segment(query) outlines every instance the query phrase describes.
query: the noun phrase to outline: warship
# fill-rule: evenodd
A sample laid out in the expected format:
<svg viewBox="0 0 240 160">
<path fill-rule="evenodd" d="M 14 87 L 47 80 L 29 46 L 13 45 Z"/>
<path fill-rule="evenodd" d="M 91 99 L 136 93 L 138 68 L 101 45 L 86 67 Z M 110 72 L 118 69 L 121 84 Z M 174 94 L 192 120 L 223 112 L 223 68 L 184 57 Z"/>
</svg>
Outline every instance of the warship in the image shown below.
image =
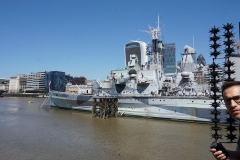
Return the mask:
<svg viewBox="0 0 240 160">
<path fill-rule="evenodd" d="M 209 122 L 212 118 L 210 113 L 212 109 L 211 104 L 213 100 L 209 98 L 209 85 L 203 79 L 205 74 L 209 69 L 205 62 L 204 57 L 200 54 L 197 59 L 193 58 L 196 56 L 196 49 L 186 45 L 183 52 L 181 55 L 182 57 L 176 68 L 176 72 L 172 75 L 168 75 L 164 73 L 163 65 L 164 57 L 164 42 L 157 37 L 162 34 L 161 33 L 159 17 L 158 15 L 158 25 L 156 28 L 149 26 L 149 31 L 145 31 L 151 35 L 152 40 L 151 45 L 141 41 L 132 41 L 125 45 L 125 68 L 119 69 L 113 69 L 104 81 L 94 80 L 90 83 L 86 85 L 77 85 L 78 89 L 78 93 L 50 91 L 50 105 L 62 108 L 76 109 L 83 110 L 92 111 L 93 101 L 93 97 L 116 97 L 118 100 L 118 114 L 121 115 L 137 116 L 169 119 L 178 120 Z M 225 110 L 225 108 L 222 100 L 219 100 L 220 105 L 219 110 Z M 221 120 L 226 118 L 223 114 L 220 117 Z M 70 83 L 66 85 L 71 85 Z"/>
</svg>

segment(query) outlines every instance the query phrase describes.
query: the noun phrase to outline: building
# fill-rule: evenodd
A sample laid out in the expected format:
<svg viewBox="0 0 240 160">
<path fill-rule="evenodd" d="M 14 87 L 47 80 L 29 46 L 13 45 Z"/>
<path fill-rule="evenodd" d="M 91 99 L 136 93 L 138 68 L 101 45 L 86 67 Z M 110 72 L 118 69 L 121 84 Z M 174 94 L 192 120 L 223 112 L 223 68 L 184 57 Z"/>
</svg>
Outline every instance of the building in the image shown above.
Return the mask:
<svg viewBox="0 0 240 160">
<path fill-rule="evenodd" d="M 234 62 L 234 66 L 231 67 L 230 70 L 234 70 L 236 72 L 230 76 L 232 77 L 230 78 L 234 78 L 236 81 L 240 81 L 240 55 L 238 54 L 232 54 L 229 58 L 230 61 L 233 62 Z M 227 78 L 227 76 L 224 72 L 226 69 L 227 71 L 227 68 L 221 67 L 215 70 L 218 72 L 218 75 L 221 80 L 222 81 Z M 210 68 L 206 73 L 205 71 L 204 78 L 205 83 L 209 83 L 210 77 Z"/>
<path fill-rule="evenodd" d="M 9 82 L 10 81 L 5 78 L 0 77 L 0 84 L 7 83 L 5 82 Z"/>
<path fill-rule="evenodd" d="M 197 66 L 196 66 L 198 69 L 192 73 L 194 73 L 194 80 L 199 84 L 208 84 L 209 82 L 209 68 L 210 67 L 206 66 L 206 62 L 204 57 L 201 53 L 199 56 L 198 54 L 197 61 Z"/>
<path fill-rule="evenodd" d="M 210 78 L 211 69 L 209 67 L 204 73 L 204 83 L 206 84 L 210 84 L 210 80 L 211 76 Z M 215 71 L 218 73 L 218 77 L 216 78 L 219 78 L 221 82 L 223 82 L 224 78 L 224 68 L 222 67 L 217 68 Z M 219 83 L 220 88 L 222 84 L 222 83 Z"/>
<path fill-rule="evenodd" d="M 86 83 L 87 79 L 85 77 L 81 76 L 79 77 L 74 77 L 74 82 L 78 85 L 85 85 L 87 82 Z"/>
<path fill-rule="evenodd" d="M 231 78 L 235 78 L 236 81 L 240 81 L 240 54 L 233 54 L 231 55 L 229 60 L 233 62 L 234 62 L 234 66 L 230 68 L 232 69 L 230 70 L 234 70 L 235 72 L 235 74 L 231 75 Z"/>
<path fill-rule="evenodd" d="M 165 73 L 168 74 L 174 74 L 176 71 L 176 48 L 175 43 L 166 43 L 165 45 L 164 43 L 163 58 L 163 68 Z"/>
<path fill-rule="evenodd" d="M 73 93 L 77 94 L 79 89 L 78 86 L 79 85 L 71 85 L 73 84 L 69 82 L 69 83 L 66 84 L 66 88 L 65 92 L 69 93 Z"/>
<path fill-rule="evenodd" d="M 132 41 L 134 42 L 127 43 L 125 46 L 125 65 L 131 67 L 131 63 L 134 67 L 137 63 L 138 66 L 145 65 L 148 61 L 147 49 L 147 45 L 145 42 L 137 41 Z M 175 43 L 166 43 L 168 44 L 164 44 L 163 57 L 163 68 L 165 73 L 168 74 L 174 74 L 176 71 L 176 50 Z M 134 62 L 131 61 L 135 60 L 134 61 Z"/>
<path fill-rule="evenodd" d="M 197 58 L 197 64 L 201 65 L 206 66 L 206 61 L 203 55 L 201 54 L 199 54 Z"/>
<path fill-rule="evenodd" d="M 48 92 L 49 92 L 49 90 L 59 91 L 64 92 L 66 91 L 66 85 L 69 81 L 70 82 L 74 85 L 75 83 L 72 76 L 68 75 L 65 74 L 65 72 L 57 71 L 49 71 L 51 72 L 46 72 L 45 79 L 45 91 Z"/>
<path fill-rule="evenodd" d="M 19 74 L 15 76 L 12 76 L 10 77 L 9 86 L 8 92 L 11 93 L 19 93 L 23 92 L 26 88 L 27 84 L 26 86 L 27 82 L 27 75 L 23 74 Z"/>
<path fill-rule="evenodd" d="M 27 85 L 25 91 L 25 93 L 44 93 L 45 91 L 45 76 L 46 72 L 38 72 L 36 73 L 31 73 L 31 74 L 27 76 Z"/>
<path fill-rule="evenodd" d="M 146 53 L 147 53 L 147 44 L 145 42 L 139 41 L 134 41 L 126 44 L 124 50 L 125 48 L 125 65 L 127 66 L 131 66 L 132 63 L 134 67 L 135 63 L 136 64 L 140 65 L 138 66 L 145 65 L 148 61 L 148 57 Z M 132 60 L 133 58 L 135 62 L 132 62 Z"/>
<path fill-rule="evenodd" d="M 10 77 L 8 93 L 19 93 L 23 92 L 28 93 L 48 93 L 50 88 L 51 90 L 60 91 L 64 92 L 66 89 L 66 85 L 69 81 L 70 82 L 74 85 L 75 83 L 72 76 L 64 74 L 66 73 L 64 72 L 56 71 L 52 71 L 48 72 L 44 71 L 46 72 L 40 72 L 32 73 L 28 75 L 22 74 L 18 74 L 20 75 Z M 2 80 L 0 78 L 0 84 Z M 0 91 L 2 87 L 0 86 Z"/>
<path fill-rule="evenodd" d="M 0 94 L 3 92 L 8 92 L 9 88 L 9 80 L 5 79 L 7 78 L 1 78 L 0 76 Z"/>
<path fill-rule="evenodd" d="M 66 92 L 74 94 L 92 94 L 93 92 L 92 88 L 93 84 L 93 81 L 91 80 L 87 80 L 86 79 L 85 84 L 79 84 L 81 85 L 75 84 L 73 84 L 69 82 L 66 85 Z"/>
</svg>

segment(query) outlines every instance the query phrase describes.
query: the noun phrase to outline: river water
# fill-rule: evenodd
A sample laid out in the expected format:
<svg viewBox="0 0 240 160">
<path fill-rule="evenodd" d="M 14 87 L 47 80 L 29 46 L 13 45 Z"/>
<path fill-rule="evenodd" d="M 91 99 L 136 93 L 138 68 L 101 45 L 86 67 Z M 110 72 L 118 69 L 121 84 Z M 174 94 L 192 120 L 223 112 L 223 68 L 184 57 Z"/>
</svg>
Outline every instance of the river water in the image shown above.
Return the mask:
<svg viewBox="0 0 240 160">
<path fill-rule="evenodd" d="M 91 113 L 74 110 L 68 110 L 51 107 L 40 107 L 44 100 L 43 98 L 14 98 L 6 97 L 0 99 L 0 159 L 9 160 L 63 160 L 77 160 L 75 159 L 84 160 L 144 160 L 214 160 L 208 148 L 213 140 L 210 137 L 211 132 L 209 124 L 202 124 L 170 121 L 159 119 L 155 119 L 128 117 L 121 117 L 104 119 L 98 118 L 92 118 Z M 235 144 L 224 144 L 227 149 L 235 149 Z M 33 101 L 34 103 L 28 104 L 28 101 Z"/>
</svg>

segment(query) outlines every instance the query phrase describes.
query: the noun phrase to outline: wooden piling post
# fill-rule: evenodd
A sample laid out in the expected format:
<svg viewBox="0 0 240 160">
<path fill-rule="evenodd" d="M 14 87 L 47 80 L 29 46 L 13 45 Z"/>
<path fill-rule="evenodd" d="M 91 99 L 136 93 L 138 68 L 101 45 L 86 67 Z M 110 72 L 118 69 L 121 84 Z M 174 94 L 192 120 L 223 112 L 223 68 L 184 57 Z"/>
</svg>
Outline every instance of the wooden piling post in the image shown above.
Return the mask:
<svg viewBox="0 0 240 160">
<path fill-rule="evenodd" d="M 114 97 L 103 97 L 95 96 L 97 97 L 93 97 L 93 100 L 92 115 L 94 117 L 98 116 L 105 119 L 106 118 L 111 117 L 115 117 L 117 116 L 118 108 L 118 99 Z"/>
</svg>

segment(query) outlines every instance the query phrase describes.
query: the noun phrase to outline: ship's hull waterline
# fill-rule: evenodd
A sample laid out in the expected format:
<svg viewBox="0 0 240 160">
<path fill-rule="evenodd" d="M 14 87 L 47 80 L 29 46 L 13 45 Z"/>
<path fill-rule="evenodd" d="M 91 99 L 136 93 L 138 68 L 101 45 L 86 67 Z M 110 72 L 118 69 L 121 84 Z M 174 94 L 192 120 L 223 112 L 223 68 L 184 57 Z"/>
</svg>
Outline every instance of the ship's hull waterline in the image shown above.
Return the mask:
<svg viewBox="0 0 240 160">
<path fill-rule="evenodd" d="M 182 97 L 152 97 L 124 96 L 118 96 L 118 111 L 120 115 L 139 116 L 153 118 L 163 118 L 175 120 L 180 120 L 202 122 L 209 122 L 214 117 L 210 113 L 213 109 L 210 104 L 211 104 L 212 100 L 208 98 L 202 97 L 191 97 L 193 98 L 187 97 L 188 98 Z M 55 94 L 50 95 L 50 105 L 55 106 L 60 108 L 71 109 L 83 110 L 88 111 L 92 111 L 93 99 L 91 95 L 64 94 L 58 96 Z M 222 104 L 219 108 L 222 112 L 220 119 L 223 121 L 228 117 L 225 114 L 224 116 L 225 108 Z"/>
</svg>

